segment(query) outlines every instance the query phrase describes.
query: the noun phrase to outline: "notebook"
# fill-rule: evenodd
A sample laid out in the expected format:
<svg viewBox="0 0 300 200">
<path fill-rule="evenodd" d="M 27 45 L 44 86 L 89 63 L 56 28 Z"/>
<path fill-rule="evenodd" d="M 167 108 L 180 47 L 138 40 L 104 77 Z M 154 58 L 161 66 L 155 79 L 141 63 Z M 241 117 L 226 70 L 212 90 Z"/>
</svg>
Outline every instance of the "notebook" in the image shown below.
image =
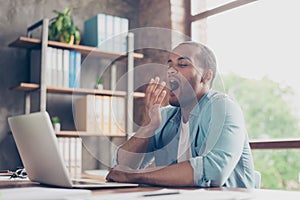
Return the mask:
<svg viewBox="0 0 300 200">
<path fill-rule="evenodd" d="M 32 181 L 54 186 L 72 188 L 98 188 L 131 187 L 135 187 L 139 185 L 137 184 L 123 183 L 99 181 L 90 179 L 86 179 L 72 180 L 69 175 L 58 147 L 58 143 L 48 112 L 38 112 L 25 115 L 21 115 L 7 118 L 21 158 L 29 178 Z"/>
</svg>

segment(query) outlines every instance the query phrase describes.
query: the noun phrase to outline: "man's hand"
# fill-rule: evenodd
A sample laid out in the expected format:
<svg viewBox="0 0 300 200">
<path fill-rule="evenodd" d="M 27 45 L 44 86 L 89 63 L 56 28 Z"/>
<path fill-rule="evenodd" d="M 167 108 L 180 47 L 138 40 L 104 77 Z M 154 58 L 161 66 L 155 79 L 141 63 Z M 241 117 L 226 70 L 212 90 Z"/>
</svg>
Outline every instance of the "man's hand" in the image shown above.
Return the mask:
<svg viewBox="0 0 300 200">
<path fill-rule="evenodd" d="M 126 183 L 127 182 L 131 182 L 132 184 L 132 176 L 134 172 L 131 168 L 125 166 L 117 165 L 115 168 L 111 169 L 106 178 L 107 181 L 122 182 Z"/>
<path fill-rule="evenodd" d="M 144 156 L 147 151 L 148 145 L 156 129 L 161 125 L 162 119 L 160 111 L 160 107 L 162 102 L 166 95 L 166 90 L 164 89 L 166 85 L 165 81 L 159 84 L 159 77 L 154 78 L 156 79 L 151 79 L 150 83 L 146 90 L 146 98 L 145 96 L 146 104 L 146 110 L 147 118 L 143 125 L 137 131 L 135 135 L 131 137 L 128 141 L 124 143 L 118 151 L 118 164 L 122 165 L 127 166 L 133 169 L 138 169 L 143 160 Z M 127 174 L 122 172 L 116 168 L 112 170 L 112 171 L 108 177 L 109 178 L 116 181 L 119 179 L 118 176 L 126 181 Z"/>
<path fill-rule="evenodd" d="M 150 172 L 153 172 L 161 169 L 165 167 L 153 167 L 135 170 L 123 165 L 118 165 L 111 169 L 106 178 L 107 181 L 122 182 L 127 183 L 125 182 L 134 183 L 139 183 L 138 177 L 143 177 L 143 174 Z"/>
<path fill-rule="evenodd" d="M 166 186 L 194 186 L 194 176 L 193 169 L 189 161 L 183 162 L 168 166 L 162 166 L 149 169 L 144 169 L 134 170 L 129 168 L 125 166 L 118 165 L 110 171 L 106 178 L 107 181 L 111 181 L 129 183 L 138 183 L 155 185 Z"/>
<path fill-rule="evenodd" d="M 166 83 L 164 82 L 159 83 L 160 80 L 159 77 L 154 78 L 156 79 L 151 79 L 149 85 L 146 90 L 146 99 L 145 97 L 146 103 L 146 107 L 145 111 L 147 116 L 145 121 L 143 125 L 153 130 L 155 130 L 160 126 L 162 121 L 160 111 L 160 107 L 162 102 L 166 95 L 166 91 L 165 89 Z"/>
</svg>

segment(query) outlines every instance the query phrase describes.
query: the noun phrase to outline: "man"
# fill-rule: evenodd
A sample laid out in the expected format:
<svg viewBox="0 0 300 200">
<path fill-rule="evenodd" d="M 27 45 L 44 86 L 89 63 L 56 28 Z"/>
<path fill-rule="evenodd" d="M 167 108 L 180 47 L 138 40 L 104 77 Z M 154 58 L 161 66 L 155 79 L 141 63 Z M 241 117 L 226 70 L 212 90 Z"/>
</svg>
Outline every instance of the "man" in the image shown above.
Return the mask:
<svg viewBox="0 0 300 200">
<path fill-rule="evenodd" d="M 115 160 L 116 165 L 107 176 L 107 180 L 112 181 L 141 183 L 165 186 L 184 186 L 217 187 L 221 186 L 250 188 L 254 186 L 254 167 L 243 116 L 241 109 L 231 98 L 224 94 L 211 90 L 212 85 L 216 72 L 216 60 L 212 52 L 204 45 L 193 42 L 184 42 L 179 45 L 170 53 L 168 61 L 168 79 L 170 87 L 169 96 L 169 106 L 160 109 L 161 104 L 167 93 L 164 82 L 160 82 L 158 77 L 151 79 L 146 91 L 146 110 L 149 114 L 149 118 L 136 134 L 127 141 L 118 149 Z"/>
</svg>

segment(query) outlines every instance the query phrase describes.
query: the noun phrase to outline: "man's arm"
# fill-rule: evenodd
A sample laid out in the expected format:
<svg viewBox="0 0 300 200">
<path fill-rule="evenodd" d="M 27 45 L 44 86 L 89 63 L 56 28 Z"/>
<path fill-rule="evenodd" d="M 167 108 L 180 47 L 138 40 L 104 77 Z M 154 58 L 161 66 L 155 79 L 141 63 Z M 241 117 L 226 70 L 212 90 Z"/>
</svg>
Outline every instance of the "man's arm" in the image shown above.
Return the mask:
<svg viewBox="0 0 300 200">
<path fill-rule="evenodd" d="M 159 77 L 154 78 L 156 79 L 151 79 L 150 83 L 146 90 L 146 98 L 145 96 L 146 107 L 145 111 L 148 116 L 144 123 L 139 129 L 136 134 L 132 137 L 119 148 L 117 155 L 117 161 L 119 165 L 127 166 L 133 169 L 137 169 L 140 165 L 144 156 L 147 151 L 148 145 L 155 131 L 161 124 L 162 118 L 161 120 L 160 107 L 162 102 L 166 95 L 164 88 L 166 85 L 165 81 L 159 84 Z"/>
<path fill-rule="evenodd" d="M 144 157 L 144 155 L 147 151 L 147 148 L 149 143 L 151 139 L 151 137 L 147 137 L 145 136 L 153 134 L 155 130 L 152 130 L 147 127 L 141 127 L 135 135 L 133 136 L 126 142 L 120 147 L 117 153 L 117 161 L 119 165 L 127 166 L 133 169 L 137 169 L 140 165 Z"/>
<path fill-rule="evenodd" d="M 166 186 L 176 186 L 181 187 L 190 186 L 194 186 L 194 174 L 193 169 L 189 161 L 185 161 L 180 163 L 168 166 L 151 169 L 141 170 L 135 170 L 127 169 L 121 166 L 119 166 L 111 170 L 109 174 L 107 175 L 106 179 L 109 181 L 125 182 L 138 183 Z"/>
<path fill-rule="evenodd" d="M 202 152 L 200 148 L 198 154 L 202 156 L 192 158 L 188 161 L 162 168 L 155 168 L 158 169 L 154 171 L 144 170 L 137 170 L 135 171 L 126 169 L 122 166 L 118 166 L 108 174 L 107 179 L 119 182 L 131 182 L 151 184 L 167 186 L 200 186 L 204 187 L 221 186 L 224 184 L 236 166 L 242 154 L 246 135 L 242 113 L 234 102 L 226 100 L 222 97 L 221 97 L 213 101 L 212 111 L 212 118 L 207 135 L 211 139 L 207 139 L 205 147 Z M 241 174 L 242 179 L 239 181 L 246 181 L 249 171 L 241 171 L 241 173 L 246 173 L 246 175 Z"/>
<path fill-rule="evenodd" d="M 237 167 L 240 168 L 234 173 L 240 173 L 234 178 L 239 179 L 237 182 L 246 182 L 249 164 L 245 158 L 239 165 L 239 162 L 243 153 L 245 141 L 247 135 L 242 112 L 237 103 L 233 101 L 225 96 L 220 95 L 211 101 L 211 105 L 207 107 L 211 115 L 209 116 L 210 122 L 208 125 L 207 134 L 204 148 L 199 149 L 197 154 L 202 156 L 190 159 L 191 164 L 195 170 L 194 177 L 195 185 L 203 187 L 216 187 L 223 186 L 232 174 L 233 170 Z"/>
</svg>

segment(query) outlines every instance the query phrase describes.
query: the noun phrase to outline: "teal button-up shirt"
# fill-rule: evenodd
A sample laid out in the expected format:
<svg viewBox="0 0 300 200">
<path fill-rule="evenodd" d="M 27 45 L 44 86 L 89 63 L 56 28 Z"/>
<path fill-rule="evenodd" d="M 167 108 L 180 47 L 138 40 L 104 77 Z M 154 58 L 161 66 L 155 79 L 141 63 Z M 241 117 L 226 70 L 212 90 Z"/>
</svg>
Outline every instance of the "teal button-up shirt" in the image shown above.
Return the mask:
<svg viewBox="0 0 300 200">
<path fill-rule="evenodd" d="M 254 187 L 254 166 L 251 151 L 248 140 L 248 136 L 242 112 L 238 104 L 228 96 L 222 93 L 211 90 L 198 102 L 190 114 L 189 122 L 190 130 L 190 137 L 192 157 L 189 161 L 194 171 L 194 182 L 195 186 L 204 187 L 213 187 L 217 186 L 236 187 L 250 188 Z M 161 109 L 162 119 L 162 125 L 156 131 L 148 147 L 148 152 L 145 156 L 141 168 L 145 167 L 154 160 L 157 166 L 166 166 L 177 163 L 178 153 L 179 132 L 180 128 L 181 112 L 179 107 L 168 106 Z"/>
</svg>

